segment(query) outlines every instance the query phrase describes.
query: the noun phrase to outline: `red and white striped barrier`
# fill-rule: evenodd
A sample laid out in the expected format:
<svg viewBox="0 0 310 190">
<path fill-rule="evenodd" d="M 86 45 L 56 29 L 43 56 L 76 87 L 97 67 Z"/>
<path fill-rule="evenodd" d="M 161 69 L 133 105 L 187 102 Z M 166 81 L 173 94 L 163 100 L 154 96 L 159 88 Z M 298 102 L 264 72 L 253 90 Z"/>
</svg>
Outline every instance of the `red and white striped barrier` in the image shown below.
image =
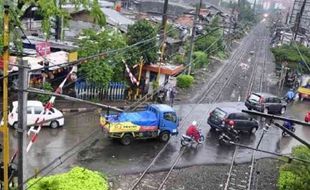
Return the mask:
<svg viewBox="0 0 310 190">
<path fill-rule="evenodd" d="M 139 82 L 131 72 L 127 64 L 125 63 L 126 70 L 129 75 L 130 79 L 132 83 L 137 85 L 138 86 L 139 86 Z"/>
<path fill-rule="evenodd" d="M 35 129 L 35 126 L 33 126 L 28 130 L 27 134 L 29 137 L 32 133 L 31 139 L 26 149 L 26 152 L 29 152 L 30 149 L 37 139 L 39 133 L 41 129 L 43 123 L 41 122 L 45 120 L 44 117 L 44 115 L 48 113 L 46 112 L 52 108 L 56 98 L 55 96 L 52 96 L 49 101 L 45 104 L 44 108 L 36 120 L 35 124 L 36 124 L 40 123 L 37 129 Z M 76 69 L 77 68 L 73 67 L 66 77 L 58 87 L 55 91 L 55 93 L 61 94 L 62 93 L 62 89 L 64 85 L 68 79 L 71 75 Z"/>
</svg>

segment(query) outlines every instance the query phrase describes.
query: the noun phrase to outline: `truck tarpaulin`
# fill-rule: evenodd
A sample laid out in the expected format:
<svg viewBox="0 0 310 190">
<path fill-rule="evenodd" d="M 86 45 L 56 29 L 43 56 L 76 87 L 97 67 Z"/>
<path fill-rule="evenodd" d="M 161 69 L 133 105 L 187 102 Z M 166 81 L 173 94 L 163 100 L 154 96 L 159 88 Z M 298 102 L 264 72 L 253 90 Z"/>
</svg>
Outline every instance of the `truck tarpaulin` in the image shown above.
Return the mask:
<svg viewBox="0 0 310 190">
<path fill-rule="evenodd" d="M 118 122 L 124 122 L 129 121 L 137 125 L 144 126 L 157 126 L 158 124 L 158 118 L 157 118 L 155 113 L 151 111 L 142 111 L 138 112 L 134 112 L 124 113 L 126 112 L 120 113 L 120 115 L 118 117 Z"/>
</svg>

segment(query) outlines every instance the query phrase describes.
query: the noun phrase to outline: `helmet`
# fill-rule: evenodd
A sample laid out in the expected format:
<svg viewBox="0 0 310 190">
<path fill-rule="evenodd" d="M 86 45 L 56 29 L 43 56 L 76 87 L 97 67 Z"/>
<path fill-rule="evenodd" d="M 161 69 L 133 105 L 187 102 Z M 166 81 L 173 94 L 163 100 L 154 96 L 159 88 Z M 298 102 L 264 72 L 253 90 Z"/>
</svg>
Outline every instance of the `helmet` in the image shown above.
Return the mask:
<svg viewBox="0 0 310 190">
<path fill-rule="evenodd" d="M 193 120 L 192 125 L 196 126 L 198 124 L 196 123 L 198 122 L 194 121 Z"/>
</svg>

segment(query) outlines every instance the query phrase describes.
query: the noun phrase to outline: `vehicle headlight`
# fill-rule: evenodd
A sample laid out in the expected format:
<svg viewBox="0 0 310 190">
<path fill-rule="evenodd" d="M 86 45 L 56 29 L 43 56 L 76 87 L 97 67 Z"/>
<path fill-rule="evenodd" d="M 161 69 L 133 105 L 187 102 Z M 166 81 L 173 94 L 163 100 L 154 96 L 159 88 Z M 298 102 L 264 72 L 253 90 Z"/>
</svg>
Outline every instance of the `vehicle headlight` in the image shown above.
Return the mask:
<svg viewBox="0 0 310 190">
<path fill-rule="evenodd" d="M 177 132 L 177 129 L 173 129 L 172 132 L 175 133 Z"/>
</svg>

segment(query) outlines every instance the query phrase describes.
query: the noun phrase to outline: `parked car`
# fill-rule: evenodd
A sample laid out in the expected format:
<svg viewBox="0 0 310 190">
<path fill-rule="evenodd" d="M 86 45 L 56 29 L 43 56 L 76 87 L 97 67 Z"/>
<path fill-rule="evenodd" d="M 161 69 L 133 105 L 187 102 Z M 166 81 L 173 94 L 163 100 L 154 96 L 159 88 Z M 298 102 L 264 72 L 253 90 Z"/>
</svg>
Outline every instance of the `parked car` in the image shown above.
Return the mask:
<svg viewBox="0 0 310 190">
<path fill-rule="evenodd" d="M 217 107 L 211 112 L 207 122 L 210 125 L 211 129 L 218 129 L 220 130 L 224 128 L 224 127 L 228 127 L 233 126 L 235 130 L 239 131 L 243 131 L 251 133 L 255 133 L 257 131 L 258 127 L 258 122 L 248 114 L 240 111 L 235 108 L 229 107 L 223 107 L 221 108 Z"/>
<path fill-rule="evenodd" d="M 254 110 L 265 113 L 280 114 L 282 114 L 281 115 L 285 113 L 287 104 L 283 99 L 274 95 L 266 93 L 251 93 L 250 97 L 249 95 L 245 102 L 245 106 L 250 110 Z"/>
<path fill-rule="evenodd" d="M 27 125 L 32 124 L 34 124 L 37 119 L 40 115 L 40 114 L 44 109 L 43 103 L 39 101 L 27 101 Z M 64 118 L 57 119 L 55 118 L 63 117 L 63 113 L 58 110 L 56 108 L 52 108 L 46 113 L 43 116 L 45 120 L 49 120 L 54 118 L 56 119 L 49 122 L 44 123 L 43 126 L 49 126 L 52 128 L 57 128 L 64 125 Z M 15 101 L 12 103 L 12 107 L 8 117 L 8 121 L 9 125 L 15 127 L 13 128 L 17 128 L 18 124 L 17 125 L 18 119 L 18 103 L 19 102 Z"/>
</svg>

